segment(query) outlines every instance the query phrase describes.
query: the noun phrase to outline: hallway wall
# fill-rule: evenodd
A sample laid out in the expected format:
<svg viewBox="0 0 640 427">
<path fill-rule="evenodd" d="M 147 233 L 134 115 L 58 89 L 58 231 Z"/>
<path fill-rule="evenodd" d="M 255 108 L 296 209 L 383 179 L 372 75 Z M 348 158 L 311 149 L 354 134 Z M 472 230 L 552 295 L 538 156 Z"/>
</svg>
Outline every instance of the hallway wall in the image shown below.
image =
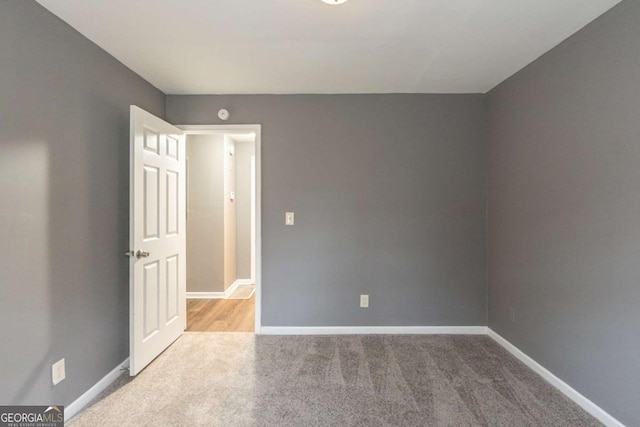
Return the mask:
<svg viewBox="0 0 640 427">
<path fill-rule="evenodd" d="M 224 270 L 224 190 L 224 178 L 223 174 L 224 160 L 224 137 L 220 135 L 188 135 L 186 144 L 188 164 L 187 227 L 186 247 L 187 251 L 187 292 L 221 292 L 225 291 Z"/>
</svg>

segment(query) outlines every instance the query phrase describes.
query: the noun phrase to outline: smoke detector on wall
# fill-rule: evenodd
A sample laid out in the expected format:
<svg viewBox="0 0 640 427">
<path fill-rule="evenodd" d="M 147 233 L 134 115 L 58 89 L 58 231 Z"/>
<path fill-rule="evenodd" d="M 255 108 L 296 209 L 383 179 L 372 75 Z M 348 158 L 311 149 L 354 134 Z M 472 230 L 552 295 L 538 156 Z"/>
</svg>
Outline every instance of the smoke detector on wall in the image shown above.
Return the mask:
<svg viewBox="0 0 640 427">
<path fill-rule="evenodd" d="M 321 0 L 325 3 L 331 5 L 339 5 L 347 2 L 349 0 Z"/>
</svg>

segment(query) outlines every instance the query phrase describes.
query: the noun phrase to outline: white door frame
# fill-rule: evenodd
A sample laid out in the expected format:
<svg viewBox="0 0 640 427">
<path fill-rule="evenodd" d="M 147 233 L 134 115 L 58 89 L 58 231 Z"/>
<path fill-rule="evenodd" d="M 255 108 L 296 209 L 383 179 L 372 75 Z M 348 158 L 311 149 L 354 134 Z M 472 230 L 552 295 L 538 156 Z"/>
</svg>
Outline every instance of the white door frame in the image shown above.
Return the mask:
<svg viewBox="0 0 640 427">
<path fill-rule="evenodd" d="M 262 262 L 261 253 L 261 125 L 257 124 L 230 124 L 228 125 L 175 125 L 180 129 L 184 130 L 186 135 L 197 135 L 239 133 L 255 133 L 255 199 L 253 203 L 255 207 L 255 240 L 253 243 L 255 247 L 255 334 L 261 334 L 262 325 L 261 322 L 261 266 Z"/>
</svg>

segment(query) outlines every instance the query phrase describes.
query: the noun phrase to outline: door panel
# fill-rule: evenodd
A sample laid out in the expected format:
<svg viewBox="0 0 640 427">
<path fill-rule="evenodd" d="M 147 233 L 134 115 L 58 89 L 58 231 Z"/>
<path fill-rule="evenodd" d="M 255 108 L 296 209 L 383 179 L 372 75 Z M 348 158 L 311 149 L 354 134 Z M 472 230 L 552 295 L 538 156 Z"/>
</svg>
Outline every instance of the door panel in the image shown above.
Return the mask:
<svg viewBox="0 0 640 427">
<path fill-rule="evenodd" d="M 179 205 L 178 201 L 179 195 L 179 176 L 177 172 L 172 171 L 168 171 L 166 176 L 167 188 L 167 224 L 166 229 L 167 235 L 172 237 L 178 235 L 178 229 Z"/>
<path fill-rule="evenodd" d="M 144 324 L 143 329 L 144 331 L 143 340 L 147 340 L 152 335 L 158 331 L 159 327 L 159 288 L 160 284 L 159 277 L 159 270 L 158 261 L 144 265 L 144 297 L 145 301 L 144 308 Z"/>
<path fill-rule="evenodd" d="M 155 239 L 159 237 L 158 223 L 159 211 L 159 174 L 158 168 L 144 165 L 144 170 L 144 226 L 144 236 L 145 240 Z"/>
<path fill-rule="evenodd" d="M 137 107 L 131 106 L 131 200 L 130 247 L 132 252 L 130 268 L 130 375 L 135 376 L 183 333 L 186 323 L 185 217 L 185 138 L 182 131 Z"/>
<path fill-rule="evenodd" d="M 179 296 L 178 290 L 179 288 L 178 284 L 179 278 L 179 258 L 178 254 L 166 259 L 167 282 L 166 317 L 168 323 L 175 320 L 178 316 Z"/>
<path fill-rule="evenodd" d="M 171 158 L 177 161 L 179 160 L 179 150 L 178 148 L 179 144 L 179 140 L 176 138 L 169 136 L 168 135 L 167 146 L 167 157 Z"/>
<path fill-rule="evenodd" d="M 159 147 L 159 139 L 158 132 L 152 129 L 144 127 L 144 149 L 154 153 L 158 153 Z"/>
</svg>

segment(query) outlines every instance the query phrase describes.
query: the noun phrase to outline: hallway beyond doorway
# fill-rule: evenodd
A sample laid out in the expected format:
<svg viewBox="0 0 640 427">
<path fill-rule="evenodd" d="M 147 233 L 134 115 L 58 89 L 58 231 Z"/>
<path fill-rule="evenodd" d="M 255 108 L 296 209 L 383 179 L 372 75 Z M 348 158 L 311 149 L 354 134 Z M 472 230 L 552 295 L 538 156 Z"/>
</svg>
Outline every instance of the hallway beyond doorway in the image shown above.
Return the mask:
<svg viewBox="0 0 640 427">
<path fill-rule="evenodd" d="M 254 332 L 255 328 L 255 294 L 247 299 L 187 299 L 187 332 Z"/>
</svg>

